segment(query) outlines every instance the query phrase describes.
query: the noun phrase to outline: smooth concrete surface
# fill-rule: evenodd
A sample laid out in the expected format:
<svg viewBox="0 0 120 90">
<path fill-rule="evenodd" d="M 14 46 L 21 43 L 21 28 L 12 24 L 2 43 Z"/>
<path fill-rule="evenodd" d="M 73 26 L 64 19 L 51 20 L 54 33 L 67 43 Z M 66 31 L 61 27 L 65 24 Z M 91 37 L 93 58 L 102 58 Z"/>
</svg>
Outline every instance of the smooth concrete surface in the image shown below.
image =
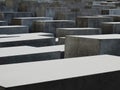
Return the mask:
<svg viewBox="0 0 120 90">
<path fill-rule="evenodd" d="M 75 90 L 86 90 L 90 89 L 95 90 L 99 90 L 102 88 L 106 90 L 108 90 L 119 89 L 120 77 L 120 57 L 106 55 L 102 55 L 100 56 L 94 56 L 77 58 L 73 58 L 69 59 L 45 61 L 25 63 L 16 64 L 2 65 L 0 67 L 0 89 L 3 90 L 47 90 Z"/>
<path fill-rule="evenodd" d="M 44 46 L 48 46 L 56 44 L 55 43 L 55 38 L 54 37 L 46 36 L 40 36 L 28 35 L 26 36 L 22 35 L 24 36 L 21 35 L 20 37 L 6 38 L 1 38 L 0 41 L 0 47 L 5 47 L 20 46 L 24 45 L 33 46 L 39 47 Z"/>
<path fill-rule="evenodd" d="M 35 36 L 48 36 L 52 37 L 55 36 L 51 33 L 38 32 L 34 33 L 28 33 L 16 34 L 12 34 L 11 36 L 32 36 L 30 37 Z M 11 35 L 9 35 L 7 33 L 6 37 L 7 35 L 9 36 Z"/>
<path fill-rule="evenodd" d="M 2 34 L 1 33 L 0 38 L 8 38 L 19 37 L 19 35 L 13 35 L 9 34 L 11 35 L 7 34 Z"/>
<path fill-rule="evenodd" d="M 1 65 L 4 64 L 21 63 L 23 62 L 27 62 L 42 61 L 47 60 L 60 59 L 64 57 L 63 54 L 64 56 L 64 45 L 57 45 L 53 46 L 39 47 L 21 46 L 13 47 L 0 48 L 1 53 L 0 54 L 0 63 Z"/>
<path fill-rule="evenodd" d="M 29 32 L 29 30 L 27 26 L 17 25 L 12 25 L 10 26 L 0 26 L 0 34 L 14 34 L 27 33 Z"/>
<path fill-rule="evenodd" d="M 74 35 L 68 36 L 66 37 L 65 46 L 65 57 L 67 58 L 72 57 L 87 56 L 96 55 L 105 54 L 116 55 L 120 56 L 120 35 L 118 34 L 110 34 L 108 35 L 96 35 L 80 36 Z"/>
</svg>

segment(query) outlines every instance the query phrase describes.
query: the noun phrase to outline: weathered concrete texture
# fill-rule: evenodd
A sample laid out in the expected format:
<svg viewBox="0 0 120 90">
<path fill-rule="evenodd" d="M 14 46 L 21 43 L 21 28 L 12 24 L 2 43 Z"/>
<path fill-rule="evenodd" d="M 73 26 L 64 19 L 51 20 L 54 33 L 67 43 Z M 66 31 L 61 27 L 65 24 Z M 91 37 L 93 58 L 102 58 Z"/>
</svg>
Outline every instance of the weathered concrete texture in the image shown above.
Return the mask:
<svg viewBox="0 0 120 90">
<path fill-rule="evenodd" d="M 0 15 L 3 15 L 4 20 L 8 22 L 8 24 L 11 24 L 11 20 L 16 17 L 29 17 L 33 16 L 31 12 L 16 12 L 11 11 L 7 12 L 0 12 Z"/>
<path fill-rule="evenodd" d="M 102 25 L 102 33 L 105 34 L 116 34 L 114 33 L 120 34 L 120 22 L 103 22 Z"/>
<path fill-rule="evenodd" d="M 9 38 L 1 38 L 0 41 L 0 47 L 5 47 L 20 46 L 26 45 L 30 46 L 34 46 L 38 47 L 43 46 L 48 46 L 56 44 L 55 43 L 55 38 L 54 37 L 46 36 L 40 36 L 26 35 L 28 36 L 22 35 L 24 36 Z"/>
<path fill-rule="evenodd" d="M 86 36 L 70 36 L 66 37 L 65 48 L 65 57 L 68 58 L 72 57 L 87 56 L 96 55 L 103 54 L 118 55 L 120 55 L 120 35 L 118 34 L 113 34 L 109 35 L 94 35 L 90 36 L 92 35 L 88 36 L 90 35 Z"/>
<path fill-rule="evenodd" d="M 52 20 L 54 18 L 50 17 L 17 17 L 19 18 L 14 18 L 11 22 L 11 24 L 16 25 L 25 25 L 29 27 L 29 32 L 31 32 L 33 28 L 32 24 L 33 26 L 33 21 L 38 20 Z"/>
<path fill-rule="evenodd" d="M 4 53 L 0 53 L 0 64 L 7 64 L 18 63 L 27 62 L 42 61 L 47 60 L 60 59 L 64 57 L 63 55 L 64 51 L 64 45 L 58 45 L 56 46 L 39 47 L 37 48 L 33 47 L 23 46 L 14 47 L 0 48 L 0 51 Z"/>
<path fill-rule="evenodd" d="M 120 69 L 119 65 L 120 61 L 120 57 L 110 56 L 105 55 L 101 56 L 86 57 L 67 59 L 59 60 L 45 61 L 26 63 L 15 64 L 3 65 L 0 66 L 0 82 L 1 90 L 45 90 L 75 90 L 90 90 L 88 89 L 95 90 L 100 90 L 101 88 L 107 90 L 109 90 L 120 89 L 119 85 L 120 81 Z"/>
<path fill-rule="evenodd" d="M 77 16 L 76 23 L 77 27 L 89 27 L 100 28 L 101 27 L 101 23 L 104 22 L 108 22 L 112 21 L 112 18 L 111 17 L 99 16 L 79 16 L 78 18 Z"/>
<path fill-rule="evenodd" d="M 0 34 L 17 34 L 24 33 L 28 33 L 29 31 L 27 26 L 19 26 L 15 25 L 13 26 L 0 26 Z"/>
<path fill-rule="evenodd" d="M 99 28 L 57 28 L 56 31 L 56 37 L 66 37 L 66 35 L 90 35 L 101 34 L 101 29 Z"/>
<path fill-rule="evenodd" d="M 5 21 L 0 21 L 0 26 L 4 26 L 9 24 Z"/>
<path fill-rule="evenodd" d="M 53 33 L 56 37 L 55 33 L 56 35 L 56 28 L 66 28 L 66 27 L 70 28 L 75 27 L 75 22 L 72 20 L 37 20 L 39 21 L 35 21 L 34 24 L 34 31 L 32 32 L 42 32 Z"/>
</svg>

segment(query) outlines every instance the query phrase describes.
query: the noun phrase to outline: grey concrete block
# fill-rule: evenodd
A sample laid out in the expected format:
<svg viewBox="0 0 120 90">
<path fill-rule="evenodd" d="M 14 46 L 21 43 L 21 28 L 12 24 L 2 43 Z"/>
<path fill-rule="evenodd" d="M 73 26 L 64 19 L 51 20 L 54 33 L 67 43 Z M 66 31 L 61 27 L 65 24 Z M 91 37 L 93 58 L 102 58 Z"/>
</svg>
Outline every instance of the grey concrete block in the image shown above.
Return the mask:
<svg viewBox="0 0 120 90">
<path fill-rule="evenodd" d="M 106 9 L 102 10 L 101 14 L 104 15 L 120 15 L 120 9 L 119 8 L 117 9 Z"/>
<path fill-rule="evenodd" d="M 65 48 L 65 56 L 66 58 L 73 57 L 85 56 L 98 55 L 103 54 L 118 55 L 119 57 L 120 53 L 120 35 L 118 34 L 112 34 L 110 35 L 96 35 L 80 36 L 70 36 L 66 37 Z"/>
<path fill-rule="evenodd" d="M 63 55 L 64 53 L 64 45 L 56 45 L 58 46 L 53 46 L 39 47 L 35 48 L 37 47 L 20 46 L 14 47 L 0 48 L 0 51 L 3 53 L 0 53 L 0 64 L 7 64 L 18 63 L 27 62 L 42 61 L 47 60 L 60 59 L 64 57 Z"/>
<path fill-rule="evenodd" d="M 95 90 L 99 90 L 102 88 L 106 90 L 109 90 L 120 89 L 119 85 L 120 81 L 120 69 L 119 65 L 120 61 L 120 57 L 110 56 L 104 55 L 102 56 L 85 57 L 79 58 L 65 59 L 59 60 L 45 61 L 26 63 L 17 64 L 1 65 L 0 68 L 0 89 L 3 90 L 31 90 L 29 89 L 34 90 L 67 90 L 88 90 L 90 89 Z"/>
<path fill-rule="evenodd" d="M 120 22 L 120 15 L 101 15 L 104 16 L 111 17 L 113 20 L 113 22 Z"/>
<path fill-rule="evenodd" d="M 27 33 L 29 32 L 29 30 L 27 26 L 13 25 L 11 26 L 0 26 L 0 34 L 14 34 Z"/>
<path fill-rule="evenodd" d="M 11 38 L 13 37 L 9 38 L 1 38 L 0 41 L 0 47 L 5 47 L 20 46 L 26 45 L 30 46 L 34 46 L 38 47 L 43 46 L 48 46 L 56 44 L 55 43 L 55 38 L 54 37 L 46 36 L 36 36 L 28 35 L 26 36 L 25 35 L 16 37 Z"/>
<path fill-rule="evenodd" d="M 105 34 L 116 34 L 114 33 L 120 34 L 120 22 L 103 22 L 102 25 L 102 33 Z"/>
<path fill-rule="evenodd" d="M 0 21 L 0 26 L 4 26 L 9 24 L 5 21 Z"/>
<path fill-rule="evenodd" d="M 38 20 L 52 20 L 54 18 L 50 17 L 20 17 L 12 19 L 11 24 L 16 25 L 25 25 L 29 27 L 29 32 L 31 32 L 33 28 L 32 24 L 33 26 L 33 21 Z"/>
<path fill-rule="evenodd" d="M 90 35 L 101 34 L 101 29 L 99 28 L 57 28 L 56 33 L 56 37 L 66 37 L 66 35 Z"/>
<path fill-rule="evenodd" d="M 99 16 L 79 16 L 78 18 L 77 16 L 76 23 L 77 27 L 89 27 L 100 28 L 101 27 L 101 23 L 104 22 L 108 22 L 112 21 L 112 18 L 111 17 Z"/>
<path fill-rule="evenodd" d="M 11 20 L 16 17 L 29 17 L 33 16 L 31 12 L 16 12 L 11 11 L 7 12 L 0 12 L 0 15 L 3 15 L 4 20 L 8 22 L 8 24 L 11 24 Z"/>
<path fill-rule="evenodd" d="M 32 32 L 44 32 L 53 33 L 56 37 L 55 33 L 56 35 L 56 28 L 67 28 L 65 27 L 70 28 L 75 27 L 75 22 L 72 20 L 37 20 L 39 21 L 35 21 L 34 24 L 34 31 Z"/>
</svg>

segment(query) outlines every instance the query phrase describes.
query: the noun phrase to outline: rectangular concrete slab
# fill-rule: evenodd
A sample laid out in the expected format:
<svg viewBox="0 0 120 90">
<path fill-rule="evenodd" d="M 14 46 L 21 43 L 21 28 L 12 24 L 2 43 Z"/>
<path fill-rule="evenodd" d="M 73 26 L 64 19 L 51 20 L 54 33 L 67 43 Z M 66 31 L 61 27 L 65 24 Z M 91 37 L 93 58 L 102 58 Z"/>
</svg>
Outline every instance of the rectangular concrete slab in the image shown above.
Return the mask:
<svg viewBox="0 0 120 90">
<path fill-rule="evenodd" d="M 17 12 L 10 11 L 6 12 L 0 12 L 0 15 L 3 15 L 4 20 L 8 22 L 8 24 L 11 24 L 11 20 L 16 17 L 29 17 L 33 16 L 31 12 Z"/>
<path fill-rule="evenodd" d="M 120 9 L 106 9 L 102 10 L 101 14 L 106 15 L 120 15 Z"/>
<path fill-rule="evenodd" d="M 56 31 L 56 37 L 66 37 L 66 35 L 90 35 L 101 34 L 101 29 L 99 28 L 57 28 Z"/>
<path fill-rule="evenodd" d="M 48 89 L 57 90 L 75 90 L 80 90 L 80 89 L 84 90 L 88 90 L 89 88 L 94 90 L 98 90 L 102 88 L 106 89 L 104 90 L 109 90 L 116 89 L 120 88 L 119 86 L 120 80 L 120 63 L 120 57 L 104 55 L 100 55 L 102 56 L 96 56 L 86 57 L 67 59 L 56 60 L 37 62 L 25 63 L 17 64 L 1 65 L 0 68 L 0 82 L 1 90 L 12 90 L 10 89 L 17 90 L 27 90 L 31 89 L 38 90 L 50 90 Z"/>
<path fill-rule="evenodd" d="M 47 60 L 60 59 L 64 57 L 63 55 L 64 53 L 64 45 L 55 45 L 57 46 L 52 46 L 40 47 L 36 48 L 36 47 L 23 46 L 11 47 L 4 48 L 0 48 L 0 51 L 3 53 L 0 53 L 0 64 L 7 64 L 18 63 L 27 62 L 42 61 Z"/>
<path fill-rule="evenodd" d="M 120 22 L 103 22 L 102 25 L 102 33 L 105 34 L 120 34 Z"/>
<path fill-rule="evenodd" d="M 37 20 L 39 21 L 35 21 L 34 24 L 34 31 L 32 32 L 42 32 L 53 33 L 56 37 L 56 28 L 70 28 L 75 27 L 75 21 L 73 20 Z"/>
<path fill-rule="evenodd" d="M 120 15 L 101 15 L 104 16 L 111 17 L 113 20 L 113 22 L 120 22 Z"/>
<path fill-rule="evenodd" d="M 18 25 L 13 25 L 9 26 L 0 26 L 0 34 L 14 34 L 27 33 L 29 32 L 29 30 L 27 26 L 24 26 L 20 25 L 22 26 Z"/>
<path fill-rule="evenodd" d="M 120 56 L 120 35 L 118 34 L 111 34 L 109 35 L 96 35 L 80 36 L 75 36 L 73 35 L 66 37 L 65 48 L 65 57 L 67 58 L 72 57 L 87 56 L 95 55 L 104 54 L 116 55 Z"/>
<path fill-rule="evenodd" d="M 30 33 L 33 28 L 33 21 L 38 20 L 52 20 L 54 18 L 50 17 L 19 17 L 12 19 L 12 22 L 10 22 L 14 25 L 25 25 L 29 27 L 29 31 Z"/>
<path fill-rule="evenodd" d="M 111 17 L 99 16 L 78 16 L 76 20 L 76 23 L 77 27 L 87 27 L 100 28 L 101 27 L 101 23 L 104 22 L 108 22 L 113 21 Z"/>
<path fill-rule="evenodd" d="M 0 21 L 0 26 L 4 26 L 9 24 L 5 21 Z"/>
<path fill-rule="evenodd" d="M 24 45 L 33 46 L 39 47 L 42 46 L 48 46 L 56 44 L 55 43 L 55 38 L 54 37 L 46 36 L 38 36 L 28 35 L 26 36 L 22 35 L 24 36 L 9 38 L 1 38 L 0 41 L 0 47 L 5 47 L 20 46 Z"/>
</svg>

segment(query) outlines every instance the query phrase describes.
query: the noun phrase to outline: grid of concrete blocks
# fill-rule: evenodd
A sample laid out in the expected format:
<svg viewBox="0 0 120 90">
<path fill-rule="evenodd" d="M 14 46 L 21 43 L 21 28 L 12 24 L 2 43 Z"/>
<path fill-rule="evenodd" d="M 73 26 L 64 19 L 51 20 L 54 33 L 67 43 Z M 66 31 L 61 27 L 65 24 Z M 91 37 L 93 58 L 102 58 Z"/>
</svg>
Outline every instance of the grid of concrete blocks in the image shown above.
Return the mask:
<svg viewBox="0 0 120 90">
<path fill-rule="evenodd" d="M 120 0 L 0 0 L 0 90 L 120 90 L 120 29 Z"/>
</svg>

